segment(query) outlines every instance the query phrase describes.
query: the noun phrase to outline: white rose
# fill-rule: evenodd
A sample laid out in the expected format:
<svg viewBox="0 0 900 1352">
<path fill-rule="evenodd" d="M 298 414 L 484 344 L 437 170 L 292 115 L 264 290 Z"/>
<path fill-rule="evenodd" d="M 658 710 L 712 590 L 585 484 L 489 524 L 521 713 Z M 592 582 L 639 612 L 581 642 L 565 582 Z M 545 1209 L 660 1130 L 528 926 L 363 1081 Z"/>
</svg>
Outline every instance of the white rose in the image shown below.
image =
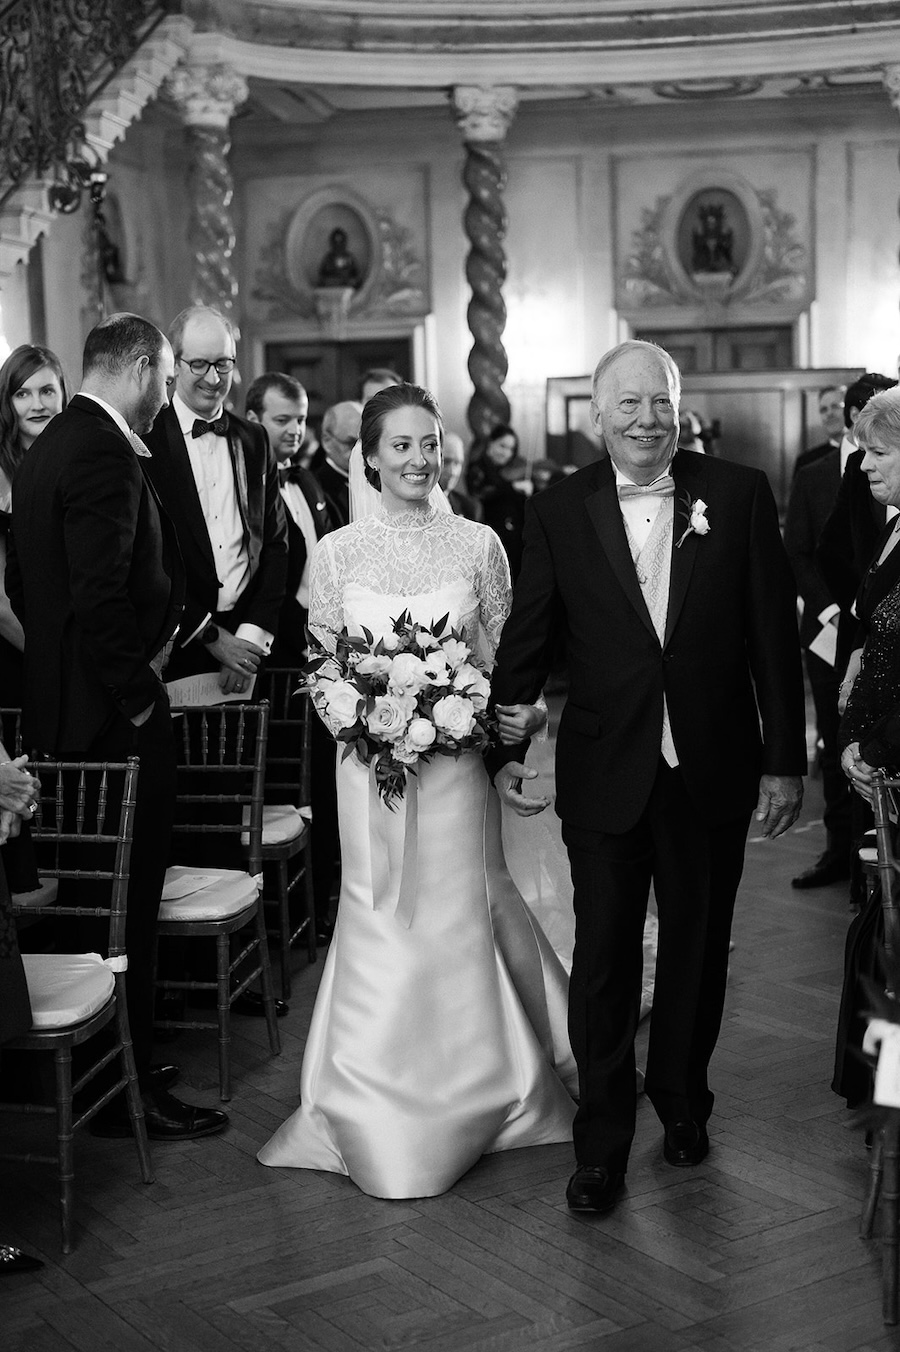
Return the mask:
<svg viewBox="0 0 900 1352">
<path fill-rule="evenodd" d="M 450 694 L 437 701 L 433 709 L 433 717 L 436 728 L 455 740 L 462 740 L 471 733 L 475 725 L 474 706 L 471 700 L 461 695 Z"/>
<path fill-rule="evenodd" d="M 345 681 L 337 681 L 324 690 L 325 706 L 328 717 L 341 728 L 351 727 L 357 720 L 363 697 L 355 686 Z"/>
<path fill-rule="evenodd" d="M 415 694 L 428 684 L 428 677 L 424 661 L 410 653 L 402 653 L 391 660 L 389 675 L 389 690 L 396 695 Z"/>
<path fill-rule="evenodd" d="M 378 738 L 385 741 L 396 741 L 404 735 L 410 715 L 414 707 L 412 701 L 395 695 L 389 694 L 375 698 L 373 709 L 365 716 L 366 727 Z"/>
<path fill-rule="evenodd" d="M 410 742 L 408 736 L 393 744 L 392 751 L 393 759 L 405 765 L 412 765 L 416 764 L 419 758 L 419 752 Z"/>
<path fill-rule="evenodd" d="M 429 720 L 422 718 L 414 718 L 410 723 L 407 731 L 405 740 L 409 747 L 418 752 L 426 750 L 434 742 L 436 735 L 436 728 Z"/>
<path fill-rule="evenodd" d="M 419 629 L 415 631 L 414 640 L 416 645 L 424 649 L 432 649 L 438 647 L 439 642 L 430 631 Z"/>
<path fill-rule="evenodd" d="M 382 645 L 387 652 L 395 652 L 400 645 L 401 640 L 400 636 L 390 630 L 381 637 L 381 641 Z"/>
<path fill-rule="evenodd" d="M 382 676 L 388 674 L 393 660 L 386 654 L 381 655 L 369 654 L 360 658 L 356 665 L 356 671 L 364 675 L 371 675 Z"/>
<path fill-rule="evenodd" d="M 707 504 L 701 500 L 697 499 L 692 505 L 690 520 L 690 527 L 696 534 L 701 535 L 708 533 L 710 529 L 710 525 L 705 515 L 707 508 Z"/>
<path fill-rule="evenodd" d="M 458 667 L 466 663 L 471 653 L 470 649 L 462 642 L 456 639 L 448 639 L 441 644 L 441 648 L 451 667 Z"/>
<path fill-rule="evenodd" d="M 477 712 L 486 709 L 490 693 L 490 683 L 481 671 L 470 664 L 466 664 L 456 672 L 453 681 L 454 689 L 464 692 L 472 701 Z"/>
</svg>

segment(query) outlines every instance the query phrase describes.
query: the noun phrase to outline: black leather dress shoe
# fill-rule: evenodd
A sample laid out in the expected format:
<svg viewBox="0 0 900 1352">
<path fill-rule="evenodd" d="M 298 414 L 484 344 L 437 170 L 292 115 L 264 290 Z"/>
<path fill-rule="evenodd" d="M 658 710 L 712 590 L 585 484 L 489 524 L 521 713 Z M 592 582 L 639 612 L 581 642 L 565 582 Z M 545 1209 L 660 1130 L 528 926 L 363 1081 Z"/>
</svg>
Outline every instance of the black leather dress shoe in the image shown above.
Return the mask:
<svg viewBox="0 0 900 1352">
<path fill-rule="evenodd" d="M 664 1140 L 664 1157 L 669 1164 L 678 1167 L 685 1167 L 697 1165 L 707 1156 L 709 1149 L 709 1138 L 705 1127 L 691 1120 L 670 1123 L 666 1128 Z"/>
<path fill-rule="evenodd" d="M 144 1109 L 148 1138 L 157 1141 L 173 1141 L 193 1139 L 220 1133 L 228 1126 L 229 1120 L 226 1112 L 183 1103 L 163 1089 L 144 1095 Z M 92 1135 L 106 1139 L 120 1139 L 132 1136 L 131 1121 L 126 1112 L 117 1108 L 111 1112 L 102 1110 L 89 1124 L 88 1128 Z"/>
<path fill-rule="evenodd" d="M 0 1244 L 0 1276 L 30 1273 L 40 1270 L 44 1265 L 42 1261 L 13 1246 Z"/>
<path fill-rule="evenodd" d="M 166 1090 L 179 1080 L 180 1068 L 174 1064 L 160 1064 L 150 1067 L 148 1074 L 149 1087 L 155 1091 Z"/>
<path fill-rule="evenodd" d="M 600 1213 L 607 1212 L 613 1208 L 617 1200 L 624 1178 L 621 1173 L 613 1172 L 603 1166 L 580 1166 L 569 1180 L 566 1191 L 566 1201 L 570 1210 Z"/>
<path fill-rule="evenodd" d="M 265 1005 L 261 994 L 252 990 L 246 990 L 232 1003 L 232 1011 L 239 1014 L 261 1017 L 265 1017 Z M 281 999 L 276 998 L 274 1003 L 277 1018 L 283 1017 L 289 1013 L 289 1005 Z"/>
<path fill-rule="evenodd" d="M 850 861 L 835 855 L 826 853 L 819 858 L 814 865 L 792 880 L 791 884 L 793 888 L 802 890 L 817 888 L 850 879 Z"/>
</svg>

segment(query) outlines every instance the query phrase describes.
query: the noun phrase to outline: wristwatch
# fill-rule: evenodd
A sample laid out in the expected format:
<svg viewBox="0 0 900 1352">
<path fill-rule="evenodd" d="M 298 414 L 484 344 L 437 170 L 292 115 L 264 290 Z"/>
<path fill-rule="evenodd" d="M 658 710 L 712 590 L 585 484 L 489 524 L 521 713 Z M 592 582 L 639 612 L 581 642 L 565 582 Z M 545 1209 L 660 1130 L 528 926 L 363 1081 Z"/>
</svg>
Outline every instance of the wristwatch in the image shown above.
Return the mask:
<svg viewBox="0 0 900 1352">
<path fill-rule="evenodd" d="M 220 634 L 220 629 L 214 622 L 209 622 L 199 635 L 199 641 L 205 645 L 210 645 L 218 641 Z"/>
</svg>

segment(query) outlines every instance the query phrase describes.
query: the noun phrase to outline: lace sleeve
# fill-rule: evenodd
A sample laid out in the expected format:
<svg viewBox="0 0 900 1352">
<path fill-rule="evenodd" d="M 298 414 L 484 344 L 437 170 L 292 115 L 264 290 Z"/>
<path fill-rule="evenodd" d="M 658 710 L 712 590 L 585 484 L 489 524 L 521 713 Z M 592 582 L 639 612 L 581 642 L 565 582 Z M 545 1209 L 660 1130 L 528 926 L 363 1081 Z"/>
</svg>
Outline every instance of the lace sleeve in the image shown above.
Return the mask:
<svg viewBox="0 0 900 1352">
<path fill-rule="evenodd" d="M 489 660 L 493 663 L 503 626 L 509 614 L 512 597 L 511 581 L 507 556 L 497 535 L 489 528 L 484 528 L 484 545 L 481 564 L 477 572 L 475 589 L 480 605 L 480 621 Z"/>
<path fill-rule="evenodd" d="M 318 636 L 324 640 L 325 635 L 321 631 L 328 629 L 339 629 L 343 627 L 343 603 L 340 561 L 333 535 L 326 535 L 316 545 L 311 556 L 309 584 L 310 597 L 308 622 L 311 629 L 318 632 Z"/>
</svg>

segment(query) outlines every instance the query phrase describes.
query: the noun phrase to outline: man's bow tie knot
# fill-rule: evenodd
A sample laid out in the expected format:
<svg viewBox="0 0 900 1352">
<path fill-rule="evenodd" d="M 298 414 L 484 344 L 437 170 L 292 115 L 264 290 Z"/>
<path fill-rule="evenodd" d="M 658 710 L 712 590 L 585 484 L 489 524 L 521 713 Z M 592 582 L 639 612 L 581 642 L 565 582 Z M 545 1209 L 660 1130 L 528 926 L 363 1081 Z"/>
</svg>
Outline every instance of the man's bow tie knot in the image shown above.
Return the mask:
<svg viewBox="0 0 900 1352">
<path fill-rule="evenodd" d="M 673 496 L 675 492 L 675 486 L 673 478 L 667 474 L 648 485 L 640 485 L 629 483 L 618 484 L 617 492 L 620 500 L 643 496 L 653 496 L 666 497 Z"/>
<path fill-rule="evenodd" d="M 222 436 L 226 435 L 228 428 L 228 417 L 225 412 L 220 417 L 211 422 L 205 421 L 201 419 L 196 419 L 193 424 L 191 434 L 193 439 L 203 435 L 208 432 L 211 432 L 218 436 Z"/>
</svg>

